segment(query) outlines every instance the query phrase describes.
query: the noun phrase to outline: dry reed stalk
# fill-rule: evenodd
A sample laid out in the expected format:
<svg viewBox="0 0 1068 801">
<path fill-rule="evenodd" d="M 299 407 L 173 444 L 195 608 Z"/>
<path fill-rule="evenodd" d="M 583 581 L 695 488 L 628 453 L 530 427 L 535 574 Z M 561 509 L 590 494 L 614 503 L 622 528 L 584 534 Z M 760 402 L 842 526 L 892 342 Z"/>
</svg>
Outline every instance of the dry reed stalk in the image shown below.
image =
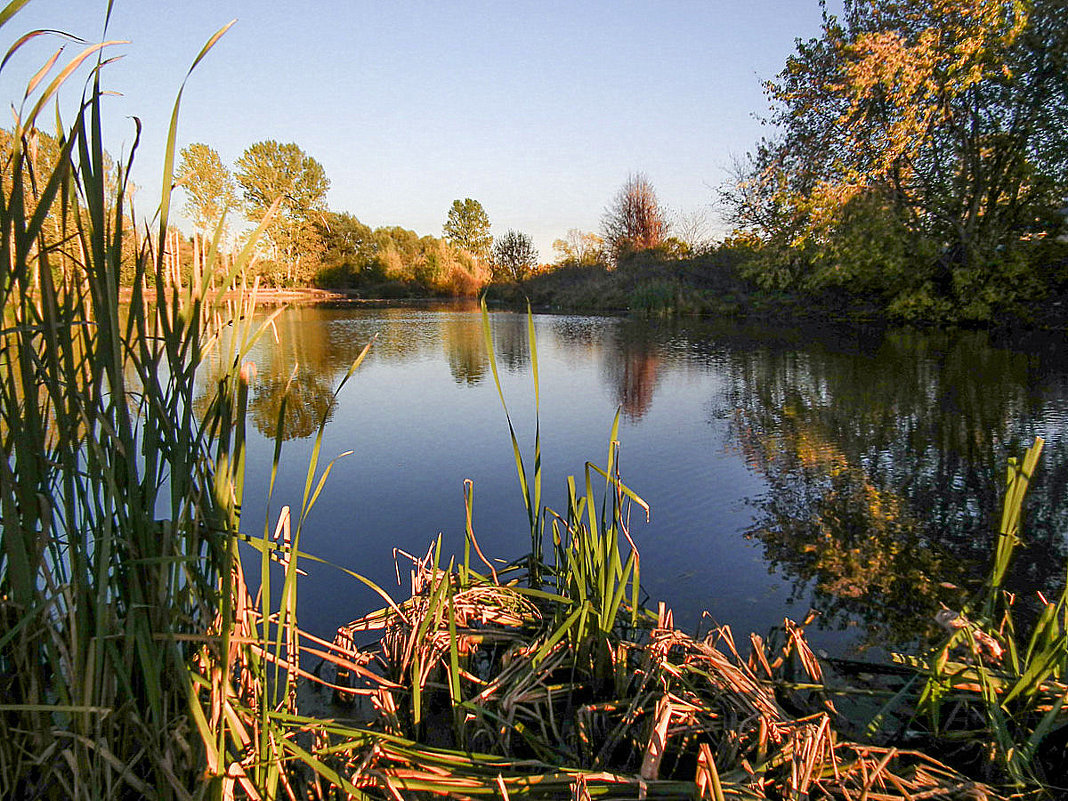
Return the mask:
<svg viewBox="0 0 1068 801">
<path fill-rule="evenodd" d="M 639 642 L 617 641 L 606 651 L 615 677 L 603 690 L 621 695 L 575 705 L 573 698 L 591 692 L 587 644 L 561 640 L 544 652 L 542 646 L 552 616 L 514 588 L 472 578 L 462 591 L 460 574 L 439 569 L 423 558 L 412 583 L 423 594 L 399 604 L 404 616 L 385 609 L 352 623 L 349 632 L 377 627 L 384 633 L 378 647 L 370 649 L 385 676 L 410 671 L 404 687 L 376 690 L 374 731 L 335 733 L 323 739 L 320 751 L 341 764 L 355 786 L 390 797 L 501 797 L 549 799 L 609 795 L 619 798 L 677 797 L 682 794 L 713 798 L 826 797 L 848 799 L 964 798 L 979 793 L 992 800 L 999 796 L 923 754 L 861 745 L 839 739 L 828 711 L 798 719 L 786 713 L 775 699 L 774 685 L 792 653 L 812 680 L 823 672 L 804 638 L 803 627 L 787 624 L 783 653 L 771 658 L 758 638 L 759 657 L 741 658 L 728 627 L 717 628 L 701 641 L 663 625 L 648 628 Z M 449 675 L 450 637 L 465 644 L 451 649 L 469 663 L 460 683 L 466 688 L 455 725 L 462 727 L 464 741 L 490 746 L 494 754 L 427 747 L 394 735 L 413 732 L 411 717 L 405 713 L 414 681 L 431 690 L 430 674 Z M 469 636 L 468 626 L 508 628 L 501 621 L 512 624 L 507 640 Z M 671 623 L 671 611 L 661 608 L 656 623 Z M 484 660 L 479 683 L 472 681 L 474 663 Z M 421 670 L 411 674 L 418 651 Z M 412 643 L 413 632 L 421 632 L 421 644 Z M 577 765 L 563 770 L 552 763 Z"/>
</svg>

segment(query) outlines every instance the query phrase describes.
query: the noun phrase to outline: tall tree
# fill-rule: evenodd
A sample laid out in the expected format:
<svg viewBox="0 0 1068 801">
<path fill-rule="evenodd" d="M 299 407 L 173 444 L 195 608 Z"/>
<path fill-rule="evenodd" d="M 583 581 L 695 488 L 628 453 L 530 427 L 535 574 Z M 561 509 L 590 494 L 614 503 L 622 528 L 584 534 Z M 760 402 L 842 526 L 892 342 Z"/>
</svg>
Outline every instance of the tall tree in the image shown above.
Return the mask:
<svg viewBox="0 0 1068 801">
<path fill-rule="evenodd" d="M 477 200 L 466 197 L 463 201 L 456 199 L 449 210 L 443 230 L 444 237 L 453 244 L 480 258 L 488 258 L 493 241 L 490 231 L 490 222 L 488 216 L 482 206 Z"/>
<path fill-rule="evenodd" d="M 282 144 L 271 139 L 252 144 L 237 161 L 236 179 L 242 189 L 248 215 L 254 221 L 260 219 L 276 200 L 281 200 L 275 217 L 266 232 L 276 258 L 286 261 L 290 279 L 303 256 L 308 256 L 319 247 L 314 240 L 318 239 L 314 224 L 320 214 L 326 210 L 326 196 L 330 183 L 321 164 L 293 143 Z"/>
<path fill-rule="evenodd" d="M 236 203 L 236 186 L 232 175 L 215 150 L 204 143 L 194 143 L 181 149 L 178 171 L 179 182 L 186 195 L 185 209 L 196 231 L 206 236 L 212 236 L 227 209 Z"/>
<path fill-rule="evenodd" d="M 655 191 L 647 177 L 642 172 L 631 175 L 618 192 L 612 203 L 606 210 L 602 220 L 604 240 L 612 257 L 616 259 L 626 254 L 657 247 L 663 241 L 667 228 Z"/>
<path fill-rule="evenodd" d="M 1061 0 L 846 0 L 844 18 L 825 16 L 821 37 L 800 43 L 777 78 L 766 85 L 779 138 L 762 142 L 733 193 L 735 216 L 741 225 L 790 246 L 820 254 L 858 201 L 879 213 L 886 230 L 904 229 L 941 247 L 942 255 L 925 278 L 940 291 L 962 293 L 964 285 L 993 279 L 989 264 L 1012 264 L 1006 255 L 1027 233 L 1048 228 L 1068 189 L 1068 4 Z"/>
<path fill-rule="evenodd" d="M 538 264 L 538 252 L 531 237 L 524 233 L 513 230 L 509 230 L 502 236 L 495 240 L 493 248 L 493 266 L 496 273 L 504 278 L 515 281 L 519 281 L 527 277 Z"/>
</svg>

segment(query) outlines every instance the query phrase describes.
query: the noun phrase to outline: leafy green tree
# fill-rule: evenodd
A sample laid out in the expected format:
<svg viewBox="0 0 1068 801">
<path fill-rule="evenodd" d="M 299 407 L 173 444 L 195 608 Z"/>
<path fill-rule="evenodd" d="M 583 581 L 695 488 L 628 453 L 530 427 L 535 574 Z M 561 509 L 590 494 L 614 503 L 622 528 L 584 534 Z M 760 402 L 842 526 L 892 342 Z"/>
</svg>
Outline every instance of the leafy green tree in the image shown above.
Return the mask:
<svg viewBox="0 0 1068 801">
<path fill-rule="evenodd" d="M 45 188 L 49 178 L 57 169 L 61 155 L 62 145 L 57 138 L 33 128 L 27 134 L 23 146 L 27 155 L 26 170 L 23 186 L 23 202 L 28 209 L 36 209 L 37 200 Z M 5 198 L 11 198 L 13 182 L 12 177 L 13 159 L 16 143 L 14 139 L 15 134 L 5 129 L 0 129 L 0 178 Z M 62 242 L 62 211 L 60 202 L 52 202 L 43 221 L 40 238 L 46 249 L 59 248 Z M 67 223 L 73 223 L 68 214 Z"/>
<path fill-rule="evenodd" d="M 372 267 L 377 249 L 372 230 L 350 213 L 327 211 L 316 220 L 315 225 L 323 247 L 320 269 L 315 279 L 319 285 L 334 287 L 349 287 L 358 283 L 363 274 Z"/>
<path fill-rule="evenodd" d="M 602 220 L 604 240 L 612 258 L 618 260 L 621 256 L 658 247 L 666 235 L 667 227 L 653 187 L 647 177 L 641 172 L 630 176 L 618 192 L 612 203 L 606 210 Z"/>
<path fill-rule="evenodd" d="M 976 294 L 1007 296 L 1015 291 L 1016 279 L 998 271 L 1014 262 L 1010 253 L 1032 234 L 1050 230 L 1068 188 L 1068 14 L 1063 0 L 1033 0 L 1029 2 L 954 0 L 847 0 L 842 20 L 825 15 L 822 36 L 799 44 L 783 71 L 765 86 L 774 108 L 770 121 L 779 128 L 779 138 L 762 142 L 729 194 L 737 224 L 778 245 L 780 267 L 772 272 L 777 283 L 804 282 L 813 270 L 835 265 L 818 259 L 857 203 L 877 206 L 888 221 L 885 231 L 907 231 L 906 251 L 941 250 L 928 264 L 917 263 L 910 289 L 963 301 Z"/>
<path fill-rule="evenodd" d="M 432 236 L 419 236 L 416 232 L 397 226 L 382 227 L 372 230 L 348 213 L 325 212 L 316 226 L 324 248 L 320 267 L 314 279 L 319 286 L 355 288 L 390 297 L 433 294 L 438 295 L 475 296 L 488 280 L 488 266 L 453 245 Z"/>
<path fill-rule="evenodd" d="M 538 265 L 538 252 L 531 237 L 524 233 L 509 229 L 505 234 L 495 240 L 493 248 L 493 264 L 495 273 L 499 276 L 514 281 L 520 281 L 527 277 Z"/>
<path fill-rule="evenodd" d="M 253 221 L 259 220 L 278 199 L 279 204 L 275 217 L 266 232 L 274 257 L 285 261 L 288 278 L 292 279 L 302 258 L 309 260 L 322 248 L 314 223 L 326 209 L 326 196 L 330 183 L 321 164 L 293 143 L 282 144 L 270 139 L 252 144 L 237 161 L 236 179 L 242 190 L 248 216 Z"/>
<path fill-rule="evenodd" d="M 181 149 L 178 171 L 179 182 L 186 195 L 185 209 L 196 231 L 206 236 L 212 236 L 227 209 L 237 203 L 236 186 L 233 176 L 214 149 L 204 143 L 194 143 Z"/>
<path fill-rule="evenodd" d="M 80 244 L 72 234 L 75 229 L 75 200 L 69 196 L 64 198 L 57 197 L 47 208 L 35 248 L 46 258 L 56 274 L 68 275 L 72 263 L 84 261 L 84 256 Z M 23 132 L 22 146 L 27 156 L 23 178 L 23 202 L 27 209 L 36 209 L 49 180 L 59 166 L 64 142 L 58 138 L 36 128 L 31 128 Z M 10 200 L 13 182 L 13 157 L 16 147 L 13 131 L 0 128 L 0 182 L 5 196 Z M 112 203 L 118 188 L 117 172 L 112 156 L 105 150 L 102 155 L 103 178 L 106 198 Z M 135 252 L 132 237 L 127 237 L 124 242 L 120 272 L 121 280 L 128 284 L 133 277 Z M 127 194 L 132 194 L 134 188 L 132 184 L 126 187 Z M 71 155 L 76 170 L 77 151 Z M 133 219 L 127 218 L 125 224 L 134 227 Z"/>
<path fill-rule="evenodd" d="M 493 241 L 490 231 L 490 221 L 482 205 L 476 200 L 466 197 L 463 201 L 456 199 L 449 210 L 443 230 L 444 237 L 451 243 L 480 258 L 488 258 Z"/>
<path fill-rule="evenodd" d="M 351 213 L 329 211 L 319 216 L 317 223 L 320 229 L 320 235 L 328 252 L 340 259 L 348 259 L 354 262 L 375 252 L 375 247 L 372 230 L 366 225 L 362 223 Z"/>
</svg>

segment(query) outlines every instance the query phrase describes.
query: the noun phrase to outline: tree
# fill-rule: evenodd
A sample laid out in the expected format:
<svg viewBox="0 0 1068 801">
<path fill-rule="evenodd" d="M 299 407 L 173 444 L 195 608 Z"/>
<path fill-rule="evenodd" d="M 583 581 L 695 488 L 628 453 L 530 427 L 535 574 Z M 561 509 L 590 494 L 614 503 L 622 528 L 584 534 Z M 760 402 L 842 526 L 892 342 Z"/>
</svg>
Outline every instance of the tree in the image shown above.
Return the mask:
<svg viewBox="0 0 1068 801">
<path fill-rule="evenodd" d="M 783 71 L 765 86 L 774 108 L 770 121 L 780 129 L 779 138 L 762 142 L 730 195 L 736 223 L 794 251 L 793 279 L 805 276 L 839 229 L 848 205 L 862 202 L 897 220 L 883 228 L 908 230 L 910 236 L 933 244 L 942 254 L 914 278 L 944 295 L 963 297 L 965 284 L 973 290 L 999 278 L 993 265 L 1011 265 L 1010 252 L 1030 233 L 1049 229 L 1053 214 L 1068 190 L 1068 11 L 1063 0 L 985 0 L 846 0 L 844 21 L 825 15 L 821 37 L 800 43 Z M 1012 281 L 1001 280 L 1000 289 L 1011 292 Z"/>
<path fill-rule="evenodd" d="M 21 142 L 16 142 L 14 131 L 0 128 L 0 184 L 5 201 L 12 204 L 16 170 L 21 178 L 22 200 L 28 217 L 40 211 L 48 182 L 63 165 L 61 161 L 64 141 L 32 126 L 21 131 Z M 45 209 L 38 238 L 34 245 L 35 252 L 43 254 L 57 274 L 67 276 L 73 263 L 82 263 L 85 257 L 78 238 L 72 234 L 76 229 L 76 206 L 86 214 L 82 198 L 76 202 L 61 189 Z M 102 176 L 107 203 L 113 202 L 118 191 L 120 174 L 111 155 L 105 149 L 101 155 Z M 125 237 L 120 270 L 121 280 L 128 283 L 133 275 L 136 255 L 132 237 Z M 76 149 L 69 155 L 66 167 L 73 176 L 77 174 L 80 160 Z M 127 203 L 131 200 L 137 187 L 130 181 L 123 186 Z M 21 164 L 16 163 L 15 153 L 19 150 L 26 156 Z M 135 227 L 134 221 L 128 217 L 123 222 L 130 227 Z"/>
<path fill-rule="evenodd" d="M 450 209 L 443 230 L 444 237 L 453 244 L 480 258 L 487 258 L 493 241 L 490 231 L 490 222 L 488 216 L 482 206 L 477 200 L 466 198 L 462 201 L 455 199 Z"/>
<path fill-rule="evenodd" d="M 178 170 L 179 183 L 186 194 L 185 209 L 196 231 L 206 236 L 212 236 L 227 209 L 236 203 L 236 186 L 232 175 L 215 150 L 204 143 L 195 143 L 182 148 Z"/>
<path fill-rule="evenodd" d="M 316 230 L 323 247 L 320 269 L 315 279 L 319 285 L 338 286 L 351 286 L 360 278 L 362 273 L 373 263 L 377 250 L 371 229 L 362 223 L 353 215 L 347 212 L 327 211 L 315 221 Z"/>
<path fill-rule="evenodd" d="M 687 251 L 691 253 L 707 252 L 712 248 L 711 224 L 708 210 L 702 208 L 687 212 L 677 211 L 672 216 L 671 229 L 675 238 L 684 245 Z"/>
<path fill-rule="evenodd" d="M 493 259 L 494 271 L 509 280 L 520 281 L 528 276 L 538 264 L 538 252 L 531 237 L 524 233 L 509 229 L 505 234 L 495 240 L 493 248 Z"/>
<path fill-rule="evenodd" d="M 243 191 L 247 214 L 252 221 L 259 221 L 277 199 L 279 204 L 275 217 L 265 231 L 275 257 L 286 261 L 289 279 L 293 277 L 294 269 L 301 259 L 317 249 L 314 225 L 316 218 L 326 210 L 325 198 L 331 184 L 321 164 L 293 143 L 281 144 L 270 139 L 251 145 L 238 160 L 236 178 Z"/>
<path fill-rule="evenodd" d="M 581 231 L 580 229 L 569 229 L 564 239 L 558 239 L 553 242 L 553 249 L 556 254 L 556 261 L 558 265 L 572 264 L 582 266 L 591 266 L 603 263 L 605 256 L 604 240 L 595 233 Z"/>
<path fill-rule="evenodd" d="M 657 247 L 663 241 L 667 227 L 654 190 L 647 177 L 640 172 L 631 175 L 616 195 L 612 203 L 606 210 L 602 220 L 604 240 L 613 259 L 617 260 L 623 255 Z"/>
</svg>

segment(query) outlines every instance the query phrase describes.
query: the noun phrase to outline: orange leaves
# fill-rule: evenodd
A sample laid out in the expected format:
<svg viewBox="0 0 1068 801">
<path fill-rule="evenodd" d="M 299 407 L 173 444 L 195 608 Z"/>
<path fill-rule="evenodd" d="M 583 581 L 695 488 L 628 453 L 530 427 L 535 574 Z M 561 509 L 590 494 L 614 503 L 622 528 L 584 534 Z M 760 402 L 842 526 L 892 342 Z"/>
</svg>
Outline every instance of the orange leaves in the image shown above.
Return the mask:
<svg viewBox="0 0 1068 801">
<path fill-rule="evenodd" d="M 874 10 L 871 30 L 858 33 L 852 42 L 842 46 L 842 80 L 832 88 L 849 100 L 848 108 L 838 120 L 854 134 L 853 148 L 875 154 L 875 173 L 885 174 L 895 165 L 911 162 L 924 145 L 932 127 L 946 122 L 953 113 L 953 100 L 985 81 L 1006 76 L 1005 53 L 1026 23 L 1026 14 L 1014 4 L 997 0 L 936 0 L 901 15 L 899 8 Z"/>
</svg>

